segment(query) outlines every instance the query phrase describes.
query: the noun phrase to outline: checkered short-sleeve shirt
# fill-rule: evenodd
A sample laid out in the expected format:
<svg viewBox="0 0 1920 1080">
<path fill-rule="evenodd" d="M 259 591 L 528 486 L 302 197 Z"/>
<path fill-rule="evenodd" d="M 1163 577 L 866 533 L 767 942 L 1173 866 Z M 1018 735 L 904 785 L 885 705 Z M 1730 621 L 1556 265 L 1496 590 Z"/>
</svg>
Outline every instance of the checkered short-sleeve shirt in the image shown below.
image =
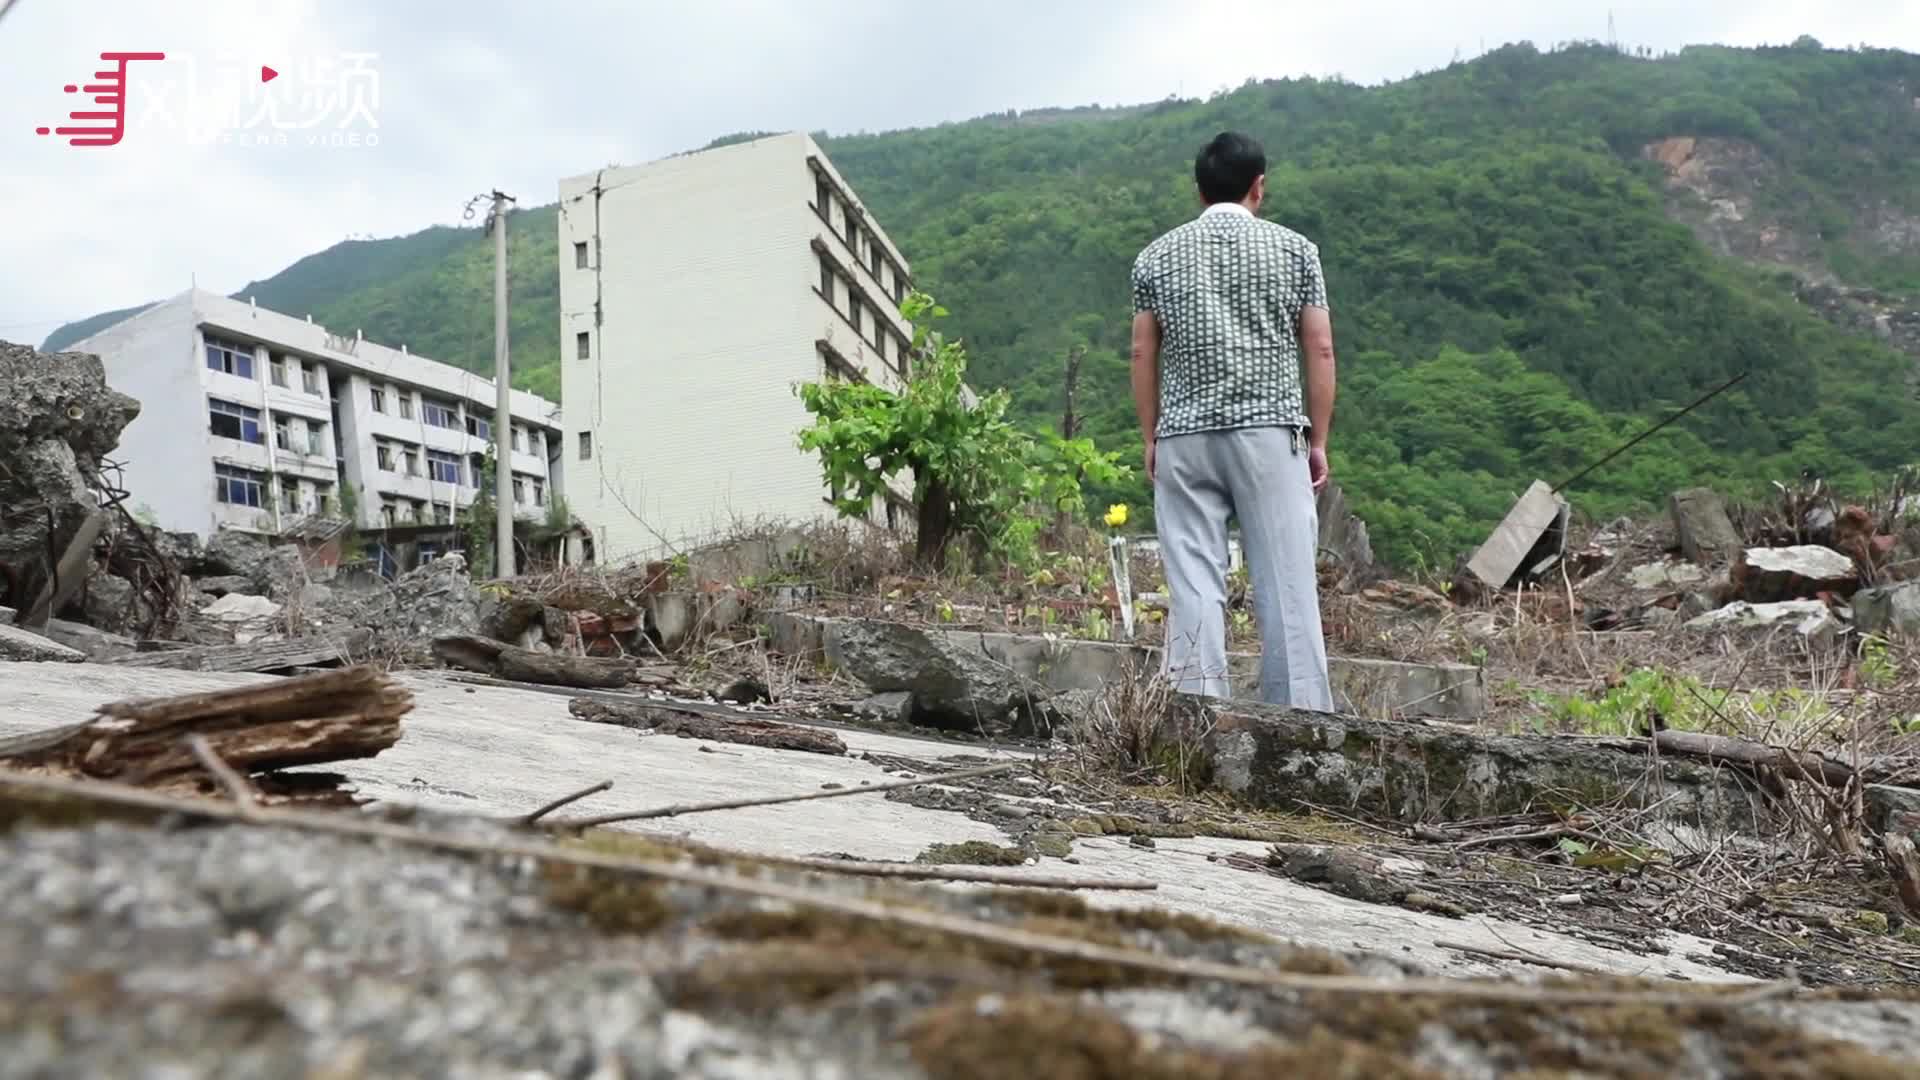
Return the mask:
<svg viewBox="0 0 1920 1080">
<path fill-rule="evenodd" d="M 1329 305 L 1317 246 L 1297 232 L 1230 206 L 1217 206 L 1156 239 L 1139 254 L 1131 271 L 1134 310 L 1154 313 L 1161 327 L 1159 437 L 1254 426 L 1308 426 L 1303 400 L 1298 333 L 1301 309 Z"/>
</svg>

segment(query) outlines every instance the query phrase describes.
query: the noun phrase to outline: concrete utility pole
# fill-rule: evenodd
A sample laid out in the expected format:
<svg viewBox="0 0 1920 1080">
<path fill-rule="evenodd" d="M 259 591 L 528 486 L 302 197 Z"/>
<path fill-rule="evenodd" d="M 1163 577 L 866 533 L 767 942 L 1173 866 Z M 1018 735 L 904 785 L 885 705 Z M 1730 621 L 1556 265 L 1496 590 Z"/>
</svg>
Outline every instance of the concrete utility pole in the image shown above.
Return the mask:
<svg viewBox="0 0 1920 1080">
<path fill-rule="evenodd" d="M 494 189 L 489 222 L 495 241 L 495 315 L 496 407 L 493 431 L 495 450 L 496 577 L 511 578 L 516 573 L 513 537 L 514 505 L 512 498 L 511 397 L 508 316 L 506 211 L 513 198 Z"/>
</svg>

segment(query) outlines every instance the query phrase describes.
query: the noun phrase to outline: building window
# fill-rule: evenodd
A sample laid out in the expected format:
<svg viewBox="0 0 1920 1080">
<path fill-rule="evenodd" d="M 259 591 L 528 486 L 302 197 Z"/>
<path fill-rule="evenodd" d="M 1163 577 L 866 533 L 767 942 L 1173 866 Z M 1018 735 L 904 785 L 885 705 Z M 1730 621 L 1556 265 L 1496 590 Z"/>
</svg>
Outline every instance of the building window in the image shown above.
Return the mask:
<svg viewBox="0 0 1920 1080">
<path fill-rule="evenodd" d="M 402 456 L 404 474 L 411 477 L 417 477 L 421 475 L 419 467 L 419 455 L 414 449 L 405 449 Z"/>
<path fill-rule="evenodd" d="M 431 426 L 457 430 L 459 426 L 457 414 L 454 408 L 432 400 L 423 398 L 422 405 L 424 422 Z"/>
<path fill-rule="evenodd" d="M 882 272 L 882 259 L 883 255 L 882 248 L 874 238 L 869 237 L 869 249 L 871 273 L 877 284 L 880 280 Z"/>
<path fill-rule="evenodd" d="M 531 448 L 531 452 L 537 455 L 544 455 L 545 439 L 543 433 L 538 431 L 531 431 L 529 434 L 529 440 Z"/>
<path fill-rule="evenodd" d="M 433 508 L 433 520 L 435 524 L 443 525 L 451 523 L 451 513 L 449 507 L 444 504 L 434 503 Z"/>
<path fill-rule="evenodd" d="M 584 241 L 580 241 L 573 244 L 573 249 L 576 269 L 589 269 L 589 253 L 588 244 Z"/>
<path fill-rule="evenodd" d="M 831 185 L 824 175 L 816 174 L 816 196 L 814 207 L 823 218 L 830 218 L 831 209 L 832 191 Z"/>
<path fill-rule="evenodd" d="M 523 477 L 515 476 L 512 481 L 513 498 L 516 505 L 524 504 L 527 500 L 526 482 Z"/>
<path fill-rule="evenodd" d="M 591 336 L 589 331 L 581 331 L 576 334 L 576 358 L 582 360 L 590 359 L 591 353 Z"/>
<path fill-rule="evenodd" d="M 387 443 L 377 443 L 376 448 L 376 454 L 377 466 L 381 472 L 394 472 L 392 449 Z"/>
<path fill-rule="evenodd" d="M 215 496 L 217 501 L 232 505 L 258 508 L 262 507 L 265 474 L 222 464 L 214 464 Z"/>
<path fill-rule="evenodd" d="M 386 413 L 386 393 L 384 389 L 374 388 L 370 390 L 371 398 L 371 406 L 375 413 Z"/>
<path fill-rule="evenodd" d="M 414 500 L 409 503 L 410 511 L 410 520 L 416 523 L 425 524 L 428 520 L 428 506 L 424 501 Z"/>
<path fill-rule="evenodd" d="M 903 377 L 909 376 L 911 372 L 911 345 L 905 337 L 895 338 L 896 352 L 896 368 Z"/>
<path fill-rule="evenodd" d="M 211 370 L 249 379 L 254 378 L 254 351 L 252 347 L 215 338 L 207 337 L 206 342 L 207 367 Z"/>
<path fill-rule="evenodd" d="M 836 277 L 832 263 L 824 255 L 820 259 L 820 292 L 829 305 L 837 306 L 835 295 L 835 283 Z"/>
<path fill-rule="evenodd" d="M 314 489 L 317 512 L 323 515 L 331 515 L 336 509 L 332 492 L 328 486 L 321 484 L 315 484 Z"/>
<path fill-rule="evenodd" d="M 843 209 L 846 245 L 857 255 L 858 251 L 859 229 L 853 206 L 850 201 L 843 203 Z"/>
<path fill-rule="evenodd" d="M 288 381 L 285 358 L 278 354 L 269 354 L 270 379 L 273 385 L 284 388 L 288 387 Z"/>
<path fill-rule="evenodd" d="M 383 525 L 387 528 L 393 528 L 397 522 L 398 511 L 395 503 L 390 501 L 383 501 L 381 512 Z"/>
<path fill-rule="evenodd" d="M 274 420 L 275 445 L 278 450 L 290 452 L 295 452 L 291 418 L 283 416 L 276 416 Z"/>
<path fill-rule="evenodd" d="M 306 363 L 301 366 L 303 387 L 306 392 L 317 396 L 321 394 L 318 364 Z"/>
<path fill-rule="evenodd" d="M 850 295 L 848 309 L 848 318 L 857 339 L 863 336 L 861 303 L 858 297 Z"/>
<path fill-rule="evenodd" d="M 535 478 L 531 480 L 532 501 L 535 506 L 545 506 L 544 488 L 544 484 L 542 480 Z"/>
<path fill-rule="evenodd" d="M 428 449 L 426 453 L 429 478 L 436 482 L 456 486 L 460 485 L 462 469 L 458 455 Z"/>
<path fill-rule="evenodd" d="M 466 430 L 469 435 L 482 440 L 491 440 L 491 422 L 473 415 L 467 415 L 466 420 Z"/>
<path fill-rule="evenodd" d="M 593 454 L 592 435 L 591 431 L 581 431 L 578 436 L 578 456 L 580 460 L 587 460 L 592 458 Z"/>
<path fill-rule="evenodd" d="M 511 441 L 512 449 L 517 452 L 525 452 L 525 434 L 524 430 L 516 426 L 511 428 Z"/>
<path fill-rule="evenodd" d="M 209 402 L 210 432 L 217 436 L 257 444 L 265 444 L 260 423 L 260 410 L 210 397 Z"/>
<path fill-rule="evenodd" d="M 290 479 L 282 479 L 281 484 L 282 510 L 290 514 L 297 514 L 300 509 L 299 489 L 297 481 Z"/>
<path fill-rule="evenodd" d="M 397 392 L 398 415 L 403 419 L 408 420 L 414 420 L 413 394 L 409 392 Z"/>
<path fill-rule="evenodd" d="M 311 456 L 325 456 L 324 433 L 324 425 L 318 421 L 308 420 L 307 425 L 307 453 Z"/>
<path fill-rule="evenodd" d="M 476 489 L 484 487 L 490 487 L 489 478 L 484 473 L 484 454 L 468 454 L 468 470 L 470 478 L 470 486 Z"/>
<path fill-rule="evenodd" d="M 892 283 L 892 294 L 896 305 L 904 302 L 905 280 L 903 274 L 895 267 Z"/>
</svg>

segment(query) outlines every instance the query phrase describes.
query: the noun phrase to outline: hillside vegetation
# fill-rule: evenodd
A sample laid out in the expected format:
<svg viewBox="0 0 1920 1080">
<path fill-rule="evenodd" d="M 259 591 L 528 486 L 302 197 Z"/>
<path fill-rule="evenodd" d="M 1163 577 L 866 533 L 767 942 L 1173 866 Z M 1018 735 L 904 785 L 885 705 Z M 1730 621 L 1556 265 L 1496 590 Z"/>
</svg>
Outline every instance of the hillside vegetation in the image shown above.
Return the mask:
<svg viewBox="0 0 1920 1080">
<path fill-rule="evenodd" d="M 1716 258 L 1670 215 L 1661 166 L 1641 153 L 1648 142 L 1680 134 L 1744 140 L 1771 164 L 1763 209 L 1804 238 L 1820 272 L 1889 290 L 1920 290 L 1920 239 L 1906 248 L 1865 227 L 1870 213 L 1920 213 L 1920 56 L 1888 51 L 1832 51 L 1806 40 L 1778 50 L 1698 48 L 1655 60 L 1587 44 L 1543 52 L 1523 44 L 1378 89 L 1313 79 L 1254 83 L 1206 101 L 998 116 L 928 129 L 826 139 L 826 149 L 912 261 L 918 282 L 954 312 L 950 329 L 967 339 L 976 384 L 1011 388 L 1016 416 L 1034 425 L 1060 422 L 1064 358 L 1075 344 L 1087 349 L 1078 398 L 1086 431 L 1110 449 L 1138 450 L 1126 380 L 1129 263 L 1142 244 L 1195 212 L 1189 169 L 1195 148 L 1220 128 L 1247 129 L 1267 144 L 1271 165 L 1266 215 L 1304 231 L 1323 248 L 1342 367 L 1332 464 L 1385 554 L 1403 565 L 1451 558 L 1478 541 L 1534 477 L 1556 483 L 1651 420 L 1744 369 L 1742 386 L 1588 478 L 1569 494 L 1584 512 L 1603 517 L 1649 503 L 1683 483 L 1754 484 L 1813 468 L 1839 485 L 1865 487 L 1874 472 L 1909 463 L 1920 438 L 1920 410 L 1907 386 L 1912 360 L 1828 325 L 1796 302 L 1784 275 Z M 260 302 L 483 371 L 491 366 L 491 248 L 471 229 L 435 228 L 401 239 L 340 244 L 242 290 Z M 558 395 L 555 227 L 550 206 L 513 218 L 513 346 L 523 386 Z M 1093 497 L 1146 505 L 1139 483 Z"/>
</svg>

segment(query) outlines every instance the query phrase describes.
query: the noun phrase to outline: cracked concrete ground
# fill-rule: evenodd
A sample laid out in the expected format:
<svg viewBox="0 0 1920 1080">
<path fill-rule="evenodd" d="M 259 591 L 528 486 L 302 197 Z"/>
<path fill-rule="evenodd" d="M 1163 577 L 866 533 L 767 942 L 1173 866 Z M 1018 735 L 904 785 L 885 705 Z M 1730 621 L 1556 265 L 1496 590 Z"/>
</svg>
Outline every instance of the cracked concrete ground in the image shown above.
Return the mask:
<svg viewBox="0 0 1920 1080">
<path fill-rule="evenodd" d="M 464 813 L 522 814 L 563 793 L 609 778 L 616 787 L 577 808 L 590 814 L 682 802 L 805 792 L 831 783 L 851 786 L 890 779 L 878 766 L 859 759 L 651 736 L 573 719 L 561 695 L 461 684 L 438 674 L 414 672 L 399 676 L 417 700 L 399 744 L 375 758 L 335 765 L 369 798 Z M 1151 850 L 1132 847 L 1122 838 L 1088 838 L 1075 843 L 1076 867 L 1045 859 L 1033 873 L 1150 878 L 1161 886 L 1154 892 L 1092 892 L 1086 898 L 1097 905 L 1164 906 L 1235 923 L 1303 945 L 1381 953 L 1445 974 L 1474 975 L 1513 971 L 1514 965 L 1456 953 L 1433 943 L 1443 940 L 1499 950 L 1520 950 L 1612 973 L 1712 981 L 1742 979 L 1712 963 L 1709 941 L 1654 930 L 1647 936 L 1665 955 L 1644 956 L 1494 918 L 1458 919 L 1353 901 L 1310 887 L 1209 862 L 1207 854 L 1265 852 L 1264 843 L 1205 838 L 1167 840 Z M 630 826 L 728 848 L 781 856 L 837 852 L 874 860 L 908 860 L 933 843 L 1005 842 L 1001 832 L 958 813 L 923 809 L 878 797 L 856 797 L 695 815 Z M 106 701 L 230 688 L 273 677 L 124 669 L 108 665 L 0 663 L 0 737 L 84 721 Z M 929 759 L 957 753 L 1009 760 L 1025 755 L 859 731 L 844 731 L 848 750 Z"/>
</svg>

